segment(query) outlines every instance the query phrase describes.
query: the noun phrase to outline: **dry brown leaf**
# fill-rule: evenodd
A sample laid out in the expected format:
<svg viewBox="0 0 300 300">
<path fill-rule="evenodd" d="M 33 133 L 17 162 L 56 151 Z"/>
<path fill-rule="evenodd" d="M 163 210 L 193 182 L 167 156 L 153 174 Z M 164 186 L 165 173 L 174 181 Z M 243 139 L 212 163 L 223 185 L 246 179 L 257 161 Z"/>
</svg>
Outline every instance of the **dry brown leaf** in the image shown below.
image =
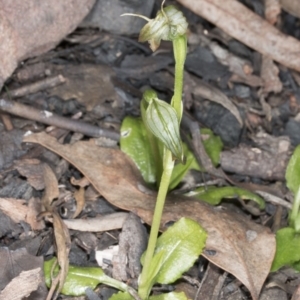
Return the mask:
<svg viewBox="0 0 300 300">
<path fill-rule="evenodd" d="M 74 193 L 74 197 L 76 201 L 76 209 L 74 213 L 73 218 L 75 218 L 80 214 L 83 209 L 85 205 L 85 189 L 82 187 L 80 187 L 78 191 L 77 189 Z"/>
<path fill-rule="evenodd" d="M 59 284 L 57 289 L 56 289 L 54 298 L 56 299 L 63 287 L 69 268 L 69 260 L 68 256 L 70 251 L 71 245 L 71 241 L 69 232 L 67 227 L 62 220 L 59 215 L 55 212 L 52 213 L 53 219 L 53 223 L 54 233 L 57 249 L 57 258 L 60 268 L 59 275 L 58 273 L 57 278 L 59 278 Z"/>
<path fill-rule="evenodd" d="M 15 300 L 21 300 L 29 296 L 32 292 L 37 290 L 40 283 L 42 282 L 43 278 L 42 272 L 41 268 L 38 268 L 30 270 L 26 271 L 23 271 L 16 277 L 1 291 L 0 296 L 0 300 L 8 300 L 6 299 Z"/>
<path fill-rule="evenodd" d="M 51 168 L 47 164 L 43 164 L 43 176 L 45 188 L 44 194 L 42 200 L 42 202 L 45 207 L 47 212 L 52 212 L 53 210 L 52 204 L 53 200 L 58 198 L 59 194 L 58 183 L 57 179 L 54 173 Z"/>
<path fill-rule="evenodd" d="M 8 198 L 0 198 L 0 209 L 16 223 L 25 222 L 29 224 L 33 230 L 39 230 L 44 228 L 44 221 L 37 221 L 37 216 L 41 211 L 39 206 L 38 208 L 38 203 L 36 203 L 37 199 L 31 199 L 27 207 L 27 201 L 22 199 Z"/>
<path fill-rule="evenodd" d="M 273 25 L 276 24 L 279 14 L 280 16 L 281 11 L 281 7 L 279 1 L 280 0 L 264 0 L 265 8 L 265 17 L 268 22 Z"/>
<path fill-rule="evenodd" d="M 62 220 L 59 215 L 56 211 L 53 205 L 53 200 L 58 198 L 59 194 L 58 183 L 57 179 L 54 173 L 50 167 L 46 163 L 43 166 L 43 174 L 45 185 L 45 189 L 42 201 L 46 209 L 46 215 L 50 215 L 53 219 L 53 223 L 54 235 L 56 244 L 57 252 L 57 259 L 60 269 L 58 275 L 52 281 L 51 287 L 48 294 L 47 299 L 52 299 L 52 295 L 54 294 L 53 299 L 56 299 L 62 289 L 68 272 L 69 266 L 69 259 L 68 257 L 71 246 L 70 234 L 67 227 Z"/>
<path fill-rule="evenodd" d="M 280 0 L 280 3 L 283 9 L 289 13 L 299 18 L 300 16 L 300 4 L 299 0 Z"/>
<path fill-rule="evenodd" d="M 235 0 L 200 0 L 196 1 L 190 0 L 178 0 L 181 4 L 185 6 L 195 13 L 199 15 L 217 26 L 231 36 L 257 51 L 270 57 L 274 60 L 290 68 L 300 71 L 300 42 L 296 39 L 290 36 L 285 35 L 266 21 L 239 2 Z"/>
<path fill-rule="evenodd" d="M 279 70 L 278 68 L 270 57 L 264 55 L 262 57 L 261 72 L 260 70 L 261 77 L 263 81 L 263 94 L 267 94 L 271 92 L 278 93 L 282 91 L 282 87 L 283 87 L 281 80 L 279 78 Z"/>
<path fill-rule="evenodd" d="M 235 117 L 238 121 L 241 126 L 243 126 L 243 122 L 241 118 L 240 114 L 237 108 L 236 107 L 225 94 L 215 87 L 214 87 L 207 83 L 194 77 L 194 81 L 195 80 L 197 84 L 193 91 L 193 94 L 217 103 L 221 105 L 230 111 Z"/>
<path fill-rule="evenodd" d="M 16 250 L 10 250 L 6 247 L 2 247 L 0 250 L 0 263 L 1 267 L 0 272 L 0 290 L 4 290 L 7 285 L 22 272 L 44 267 L 43 266 L 43 258 L 34 256 L 29 254 L 25 248 L 20 248 Z M 13 299 L 9 297 L 3 299 Z"/>
<path fill-rule="evenodd" d="M 16 161 L 14 165 L 18 171 L 22 176 L 26 177 L 29 184 L 37 190 L 41 190 L 45 188 L 43 177 L 43 165 L 40 160 L 36 159 L 23 159 Z"/>
<path fill-rule="evenodd" d="M 161 230 L 165 230 L 168 224 L 182 217 L 188 217 L 200 223 L 208 233 L 206 248 L 203 254 L 210 261 L 238 278 L 251 292 L 253 299 L 257 299 L 262 286 L 269 272 L 275 252 L 275 238 L 269 229 L 248 220 L 241 215 L 226 210 L 220 207 L 213 207 L 190 198 L 171 195 L 167 199 L 161 225 Z M 156 199 L 156 194 L 146 188 L 136 168 L 126 155 L 119 150 L 97 147 L 92 141 L 86 142 L 78 142 L 72 145 L 61 145 L 53 138 L 44 133 L 26 136 L 23 141 L 37 143 L 60 155 L 71 163 L 83 173 L 100 193 L 112 204 L 123 209 L 132 211 L 139 215 L 146 223 L 151 224 L 154 206 Z"/>
<path fill-rule="evenodd" d="M 10 1 L 4 0 L 0 0 L 0 58 L 2 56 L 0 74 L 0 90 L 5 80 L 12 74 L 20 61 L 30 57 L 36 56 L 47 51 L 57 45 L 66 35 L 74 30 L 80 22 L 88 13 L 94 4 L 96 0 L 71 0 L 59 1 L 55 0 L 43 1 L 29 0 L 25 1 L 21 0 Z"/>
</svg>

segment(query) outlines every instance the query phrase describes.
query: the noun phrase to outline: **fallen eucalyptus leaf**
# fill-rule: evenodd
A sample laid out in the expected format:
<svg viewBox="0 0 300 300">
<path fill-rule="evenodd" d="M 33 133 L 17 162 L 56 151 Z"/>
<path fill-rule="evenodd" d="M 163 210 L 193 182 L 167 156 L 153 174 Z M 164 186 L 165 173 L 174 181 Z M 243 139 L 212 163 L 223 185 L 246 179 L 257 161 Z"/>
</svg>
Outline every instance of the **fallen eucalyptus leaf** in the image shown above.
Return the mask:
<svg viewBox="0 0 300 300">
<path fill-rule="evenodd" d="M 236 213 L 226 210 L 215 208 L 201 201 L 182 196 L 171 195 L 167 197 L 160 227 L 162 231 L 167 230 L 167 225 L 183 217 L 189 218 L 199 223 L 208 234 L 205 251 L 201 254 L 216 265 L 237 277 L 250 291 L 254 300 L 258 299 L 259 293 L 272 265 L 276 245 L 275 238 L 269 229 L 253 222 Z M 112 204 L 122 209 L 132 211 L 141 217 L 146 223 L 151 224 L 156 200 L 156 196 L 143 185 L 143 180 L 137 169 L 127 156 L 119 150 L 98 147 L 93 140 L 76 142 L 72 145 L 63 145 L 59 143 L 52 137 L 44 133 L 40 133 L 24 137 L 23 141 L 37 143 L 60 155 L 82 172 L 99 192 Z"/>
</svg>

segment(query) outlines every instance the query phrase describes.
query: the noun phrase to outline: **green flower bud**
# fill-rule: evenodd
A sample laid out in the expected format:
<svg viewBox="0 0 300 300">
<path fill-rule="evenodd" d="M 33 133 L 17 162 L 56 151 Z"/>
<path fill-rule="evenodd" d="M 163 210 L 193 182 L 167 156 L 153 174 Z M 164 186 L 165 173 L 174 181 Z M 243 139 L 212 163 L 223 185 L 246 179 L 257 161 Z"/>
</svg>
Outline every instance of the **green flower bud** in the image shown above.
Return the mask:
<svg viewBox="0 0 300 300">
<path fill-rule="evenodd" d="M 172 153 L 174 157 L 178 159 L 182 162 L 184 161 L 183 153 L 183 149 L 180 137 L 179 130 L 179 121 L 175 109 L 169 104 L 163 101 L 158 99 L 156 93 L 152 90 L 148 90 L 143 94 L 143 99 L 148 105 L 146 112 L 144 116 L 144 122 L 145 124 L 155 137 L 157 137 Z"/>
</svg>

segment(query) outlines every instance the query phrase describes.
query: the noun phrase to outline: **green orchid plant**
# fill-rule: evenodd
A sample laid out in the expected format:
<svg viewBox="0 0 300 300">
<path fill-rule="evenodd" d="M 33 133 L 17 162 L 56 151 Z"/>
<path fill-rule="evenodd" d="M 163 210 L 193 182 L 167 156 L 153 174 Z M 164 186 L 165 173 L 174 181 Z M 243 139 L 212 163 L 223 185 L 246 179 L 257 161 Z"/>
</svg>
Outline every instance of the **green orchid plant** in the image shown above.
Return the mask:
<svg viewBox="0 0 300 300">
<path fill-rule="evenodd" d="M 149 284 L 152 271 L 152 265 L 157 256 L 154 256 L 161 219 L 166 197 L 169 187 L 174 165 L 176 158 L 179 162 L 184 163 L 184 155 L 183 148 L 180 136 L 180 122 L 182 118 L 183 110 L 182 98 L 183 84 L 184 65 L 187 53 L 187 40 L 186 33 L 188 24 L 183 14 L 173 5 L 163 8 L 163 1 L 161 9 L 157 14 L 155 19 L 151 20 L 140 15 L 124 14 L 142 17 L 149 22 L 141 29 L 139 37 L 139 41 L 143 42 L 148 41 L 153 52 L 159 47 L 161 40 L 171 41 L 173 45 L 173 49 L 175 61 L 175 71 L 174 94 L 170 104 L 159 99 L 155 91 L 151 90 L 145 91 L 141 103 L 141 111 L 142 119 L 146 127 L 147 134 L 154 153 L 154 157 L 159 158 L 159 144 L 154 140 L 157 139 L 162 145 L 162 169 L 157 198 L 150 234 L 148 245 L 145 255 L 142 273 L 139 282 L 139 288 L 138 293 L 142 299 L 147 299 L 150 293 Z"/>
<path fill-rule="evenodd" d="M 86 268 L 71 266 L 62 289 L 62 294 L 78 296 L 84 294 L 86 288 L 95 288 L 100 282 L 120 290 L 119 294 L 115 294 L 109 299 L 139 299 L 143 300 L 150 299 L 188 299 L 183 293 L 173 292 L 156 296 L 150 296 L 153 285 L 157 283 L 164 284 L 169 284 L 174 282 L 195 263 L 204 248 L 207 236 L 203 228 L 196 222 L 187 218 L 182 218 L 174 224 L 158 237 L 162 214 L 176 159 L 180 163 L 185 163 L 184 147 L 180 137 L 180 122 L 182 118 L 183 108 L 182 99 L 184 66 L 187 50 L 187 43 L 186 32 L 188 25 L 184 16 L 174 5 L 163 7 L 164 1 L 155 18 L 151 20 L 143 16 L 135 15 L 146 19 L 147 23 L 140 32 L 139 41 L 148 41 L 153 52 L 159 47 L 161 40 L 172 41 L 173 45 L 175 62 L 175 75 L 174 94 L 170 104 L 158 98 L 157 93 L 152 90 L 145 91 L 141 103 L 141 114 L 145 132 L 144 133 L 152 149 L 152 157 L 156 162 L 160 179 L 156 204 L 147 249 L 141 259 L 143 267 L 138 283 L 138 292 L 124 283 L 109 277 L 99 268 Z M 51 278 L 59 271 L 55 266 L 55 260 L 51 260 L 44 263 L 44 271 L 47 285 L 51 286 Z"/>
</svg>

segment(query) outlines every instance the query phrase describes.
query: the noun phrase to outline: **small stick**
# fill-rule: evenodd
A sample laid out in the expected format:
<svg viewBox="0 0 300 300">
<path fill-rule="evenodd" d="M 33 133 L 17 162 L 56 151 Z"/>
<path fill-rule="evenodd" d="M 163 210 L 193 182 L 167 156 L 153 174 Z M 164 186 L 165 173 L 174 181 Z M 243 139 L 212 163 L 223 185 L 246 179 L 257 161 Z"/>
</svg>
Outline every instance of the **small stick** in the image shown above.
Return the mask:
<svg viewBox="0 0 300 300">
<path fill-rule="evenodd" d="M 108 129 L 103 129 L 93 125 L 87 123 L 72 119 L 60 116 L 48 111 L 44 110 L 39 110 L 34 108 L 30 106 L 24 105 L 14 101 L 4 99 L 0 99 L 0 109 L 4 112 L 12 114 L 23 118 L 32 120 L 40 122 L 48 125 L 52 125 L 58 127 L 70 130 L 70 131 L 79 132 L 92 137 L 106 137 L 118 141 L 120 137 L 119 133 Z"/>
<path fill-rule="evenodd" d="M 52 77 L 41 80 L 36 82 L 32 84 L 29 84 L 17 89 L 11 90 L 8 93 L 11 98 L 23 97 L 29 94 L 32 94 L 45 89 L 54 87 L 63 83 L 65 83 L 66 79 L 61 75 L 57 75 L 57 76 Z"/>
</svg>

